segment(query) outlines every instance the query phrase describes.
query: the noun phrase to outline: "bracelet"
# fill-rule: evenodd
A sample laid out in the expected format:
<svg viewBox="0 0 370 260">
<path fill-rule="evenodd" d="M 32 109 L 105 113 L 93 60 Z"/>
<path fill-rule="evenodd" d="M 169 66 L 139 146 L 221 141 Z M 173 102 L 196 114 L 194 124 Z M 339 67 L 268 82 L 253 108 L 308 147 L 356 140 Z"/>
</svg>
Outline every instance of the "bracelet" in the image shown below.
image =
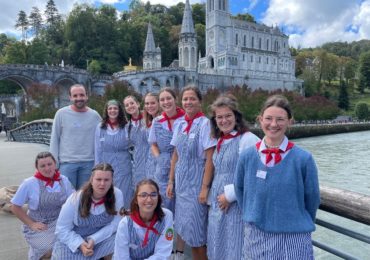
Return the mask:
<svg viewBox="0 0 370 260">
<path fill-rule="evenodd" d="M 174 184 L 174 181 L 170 180 L 169 179 L 168 184 Z"/>
<path fill-rule="evenodd" d="M 202 187 L 203 186 L 209 189 L 210 187 L 210 185 L 208 184 L 202 183 Z"/>
</svg>

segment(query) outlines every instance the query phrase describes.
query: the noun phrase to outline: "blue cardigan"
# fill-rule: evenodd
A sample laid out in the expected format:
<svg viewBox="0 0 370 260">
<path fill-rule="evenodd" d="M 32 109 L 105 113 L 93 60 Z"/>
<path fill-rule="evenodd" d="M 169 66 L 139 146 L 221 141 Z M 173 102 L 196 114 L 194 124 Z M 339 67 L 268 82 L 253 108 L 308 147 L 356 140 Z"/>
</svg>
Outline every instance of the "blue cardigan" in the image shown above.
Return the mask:
<svg viewBox="0 0 370 260">
<path fill-rule="evenodd" d="M 287 233 L 296 233 L 311 232 L 315 230 L 315 220 L 316 212 L 320 204 L 320 197 L 317 167 L 311 154 L 295 145 L 281 162 L 272 167 L 267 167 L 261 162 L 256 147 L 250 147 L 241 154 L 239 158 L 236 171 L 235 188 L 238 204 L 242 210 L 243 218 L 246 222 L 252 223 L 260 229 L 266 232 Z M 266 176 L 262 173 L 257 176 L 257 170 L 266 172 Z"/>
</svg>

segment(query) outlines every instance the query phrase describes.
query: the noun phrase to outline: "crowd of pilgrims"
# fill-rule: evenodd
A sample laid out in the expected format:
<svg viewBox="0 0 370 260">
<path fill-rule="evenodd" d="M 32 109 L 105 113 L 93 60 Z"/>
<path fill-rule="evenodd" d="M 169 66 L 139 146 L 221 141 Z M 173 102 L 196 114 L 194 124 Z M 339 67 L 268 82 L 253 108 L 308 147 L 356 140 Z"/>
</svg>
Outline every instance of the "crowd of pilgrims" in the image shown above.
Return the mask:
<svg viewBox="0 0 370 260">
<path fill-rule="evenodd" d="M 202 95 L 198 88 L 189 86 L 182 90 L 179 108 L 175 92 L 169 88 L 162 89 L 158 94 L 149 93 L 144 96 L 144 110 L 140 111 L 140 104 L 134 96 L 125 97 L 122 105 L 117 100 L 111 100 L 106 103 L 101 123 L 95 129 L 95 165 L 87 182 L 76 191 L 70 181 L 58 171 L 56 161 L 51 152 L 43 152 L 37 155 L 35 162 L 36 172 L 33 176 L 24 180 L 12 201 L 12 211 L 23 223 L 23 234 L 29 246 L 29 259 L 40 259 L 45 256 L 54 259 L 179 259 L 184 259 L 185 244 L 191 248 L 193 259 L 228 260 L 251 259 L 314 259 L 311 234 L 315 229 L 314 220 L 320 201 L 317 167 L 311 154 L 287 139 L 286 132 L 294 118 L 286 97 L 276 95 L 272 96 L 264 103 L 257 120 L 265 135 L 262 140 L 250 132 L 242 117 L 235 97 L 225 94 L 218 97 L 210 107 L 209 119 L 201 110 Z M 21 207 L 28 203 L 27 214 Z"/>
</svg>

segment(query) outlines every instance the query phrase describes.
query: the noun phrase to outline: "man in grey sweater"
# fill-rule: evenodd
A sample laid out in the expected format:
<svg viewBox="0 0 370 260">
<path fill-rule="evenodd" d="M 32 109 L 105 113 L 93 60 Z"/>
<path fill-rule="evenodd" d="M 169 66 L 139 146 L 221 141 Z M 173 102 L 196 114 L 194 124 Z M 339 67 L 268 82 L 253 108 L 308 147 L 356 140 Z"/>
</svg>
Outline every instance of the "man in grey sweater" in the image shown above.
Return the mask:
<svg viewBox="0 0 370 260">
<path fill-rule="evenodd" d="M 50 144 L 50 151 L 59 163 L 60 172 L 67 177 L 77 190 L 89 179 L 94 163 L 94 138 L 96 126 L 101 120 L 100 115 L 94 110 L 87 106 L 88 99 L 85 87 L 79 84 L 76 84 L 70 87 L 69 93 L 69 97 L 72 104 L 58 110 L 55 115 L 52 130 Z"/>
</svg>

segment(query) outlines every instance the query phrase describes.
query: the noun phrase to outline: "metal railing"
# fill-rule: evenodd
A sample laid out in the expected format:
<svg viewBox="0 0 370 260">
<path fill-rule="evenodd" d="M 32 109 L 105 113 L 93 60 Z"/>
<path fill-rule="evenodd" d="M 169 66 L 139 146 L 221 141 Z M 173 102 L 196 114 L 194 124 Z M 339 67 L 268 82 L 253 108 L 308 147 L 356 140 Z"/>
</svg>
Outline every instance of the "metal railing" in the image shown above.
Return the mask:
<svg viewBox="0 0 370 260">
<path fill-rule="evenodd" d="M 321 203 L 319 208 L 322 210 L 353 221 L 367 225 L 370 225 L 370 196 L 350 191 L 335 188 L 331 188 L 324 186 L 320 186 Z M 352 238 L 353 239 L 370 244 L 370 236 L 348 229 L 333 223 L 328 222 L 318 218 L 316 220 L 316 224 L 325 228 Z M 348 259 L 353 260 L 357 258 L 341 250 L 315 240 L 313 240 L 313 245 L 325 251 L 344 259 Z"/>
<path fill-rule="evenodd" d="M 9 134 L 8 138 L 13 141 L 22 142 L 35 143 L 39 143 L 49 145 L 50 141 L 51 132 L 53 121 L 53 119 L 42 119 L 40 120 L 36 120 L 18 127 L 9 131 Z"/>
</svg>

